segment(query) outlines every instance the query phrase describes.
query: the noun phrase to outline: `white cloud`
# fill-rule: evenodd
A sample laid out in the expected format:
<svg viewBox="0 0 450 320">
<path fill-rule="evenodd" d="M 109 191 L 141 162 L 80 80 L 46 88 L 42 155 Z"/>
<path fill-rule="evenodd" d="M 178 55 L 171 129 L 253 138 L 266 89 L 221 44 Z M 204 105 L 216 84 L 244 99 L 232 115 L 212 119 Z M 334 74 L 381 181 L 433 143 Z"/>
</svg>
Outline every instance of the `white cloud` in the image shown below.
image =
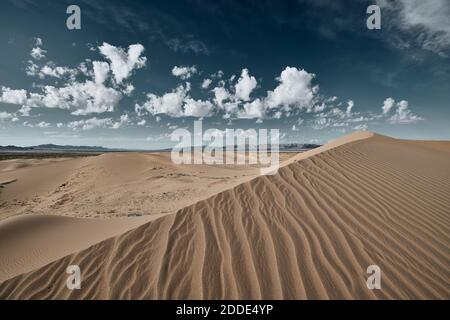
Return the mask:
<svg viewBox="0 0 450 320">
<path fill-rule="evenodd" d="M 413 123 L 424 119 L 412 113 L 409 109 L 409 105 L 408 101 L 403 100 L 399 102 L 398 102 L 396 106 L 396 111 L 394 115 L 389 119 L 390 122 L 396 124 L 402 124 Z"/>
<path fill-rule="evenodd" d="M 127 96 L 131 95 L 131 94 L 135 89 L 135 87 L 131 84 L 127 84 L 124 90 L 123 89 L 124 94 L 129 95 Z"/>
<path fill-rule="evenodd" d="M 39 76 L 39 78 L 52 77 L 62 79 L 68 76 L 65 83 L 60 88 L 53 85 L 37 86 L 42 92 L 30 93 L 29 97 L 15 102 L 22 105 L 20 113 L 24 115 L 29 115 L 31 108 L 57 108 L 71 110 L 73 115 L 85 115 L 95 113 L 112 112 L 124 95 L 131 95 L 135 88 L 131 83 L 122 84 L 123 80 L 129 77 L 134 70 L 143 67 L 147 61 L 145 57 L 140 57 L 145 48 L 141 44 L 130 45 L 127 52 L 121 48 L 104 43 L 99 48 L 100 53 L 107 58 L 110 62 L 85 60 L 75 69 L 57 66 L 51 61 L 42 67 L 29 60 L 26 71 L 28 75 Z M 111 74 L 113 76 L 112 87 L 107 87 L 105 84 Z M 83 75 L 88 78 L 82 82 L 76 81 L 77 75 Z M 10 96 L 5 96 L 5 100 L 11 100 Z M 88 64 L 92 64 L 92 68 L 88 68 Z"/>
<path fill-rule="evenodd" d="M 325 110 L 327 106 L 325 105 L 327 104 L 323 103 L 319 105 L 315 105 L 313 109 L 314 114 L 315 113 L 319 113 Z"/>
<path fill-rule="evenodd" d="M 106 87 L 104 85 L 95 83 L 87 80 L 86 83 L 80 84 L 74 84 L 68 87 L 68 93 L 72 96 L 74 105 L 76 109 L 72 114 L 79 115 L 84 115 L 94 113 L 113 112 L 122 97 L 121 93 L 115 89 Z"/>
<path fill-rule="evenodd" d="M 67 76 L 71 79 L 75 79 L 75 77 L 78 73 L 79 69 L 73 69 L 66 67 L 56 66 L 54 63 L 50 62 L 45 65 L 40 69 L 36 64 L 29 60 L 26 70 L 26 74 L 30 76 L 37 76 L 42 79 L 48 77 L 52 77 L 60 79 Z"/>
<path fill-rule="evenodd" d="M 86 115 L 92 113 L 112 112 L 122 97 L 121 93 L 115 89 L 106 87 L 102 84 L 99 84 L 92 81 L 87 81 L 84 83 L 75 82 L 59 88 L 52 86 L 45 86 L 42 94 L 32 94 L 30 98 L 27 102 L 27 105 L 34 107 L 56 108 L 72 110 L 74 115 Z"/>
<path fill-rule="evenodd" d="M 302 108 L 310 108 L 313 99 L 318 90 L 318 86 L 312 87 L 311 83 L 315 75 L 304 70 L 293 67 L 287 67 L 282 72 L 279 78 L 276 79 L 281 83 L 273 90 L 268 92 L 266 101 L 269 108 L 286 107 L 292 106 Z"/>
<path fill-rule="evenodd" d="M 183 86 L 179 86 L 173 91 L 160 96 L 153 94 L 147 94 L 147 101 L 142 105 L 136 105 L 135 109 L 140 110 L 144 110 L 148 111 L 152 115 L 162 114 L 166 114 L 170 116 L 177 117 L 183 116 L 183 111 L 182 106 L 187 93 L 187 89 Z"/>
<path fill-rule="evenodd" d="M 354 101 L 350 100 L 347 103 L 347 107 L 346 112 L 349 116 L 352 112 L 352 110 L 354 106 Z"/>
<path fill-rule="evenodd" d="M 217 87 L 212 90 L 213 91 L 215 96 L 214 100 L 217 105 L 222 108 L 223 108 L 223 102 L 229 99 L 230 99 L 231 95 L 224 87 Z"/>
<path fill-rule="evenodd" d="M 237 117 L 243 119 L 248 119 L 257 118 L 261 119 L 263 118 L 265 113 L 265 109 L 264 102 L 258 98 L 251 102 L 245 103 L 243 107 L 243 110 L 240 110 Z"/>
<path fill-rule="evenodd" d="M 394 106 L 395 102 L 395 100 L 394 99 L 389 97 L 384 102 L 382 108 L 383 114 L 385 114 L 389 113 L 393 106 Z"/>
<path fill-rule="evenodd" d="M 137 125 L 140 126 L 144 126 L 146 124 L 146 120 L 144 119 L 140 120 L 142 121 L 137 122 Z"/>
<path fill-rule="evenodd" d="M 101 54 L 107 58 L 110 62 L 110 67 L 114 75 L 116 82 L 119 84 L 130 76 L 134 69 L 138 69 L 143 67 L 146 65 L 147 57 L 140 57 L 144 50 L 144 46 L 138 44 L 130 45 L 127 52 L 122 48 L 114 46 L 104 42 L 102 46 L 99 46 L 99 50 Z"/>
<path fill-rule="evenodd" d="M 135 109 L 139 116 L 144 110 L 153 115 L 164 114 L 174 117 L 183 117 L 185 116 L 202 117 L 210 116 L 214 106 L 209 100 L 198 100 L 191 98 L 188 94 L 190 87 L 188 82 L 185 87 L 181 85 L 174 90 L 161 96 L 150 94 L 147 95 L 147 100 L 143 105 L 136 104 Z"/>
<path fill-rule="evenodd" d="M 47 128 L 51 126 L 51 124 L 47 122 L 43 121 L 39 123 L 36 125 L 36 126 L 40 128 Z"/>
<path fill-rule="evenodd" d="M 107 62 L 99 61 L 95 61 L 91 64 L 93 64 L 94 78 L 96 83 L 99 84 L 103 84 L 106 80 L 107 79 L 110 68 L 109 64 Z"/>
<path fill-rule="evenodd" d="M 36 39 L 35 37 L 35 46 L 42 46 L 43 44 L 43 42 L 41 38 L 37 37 Z"/>
<path fill-rule="evenodd" d="M 208 79 L 204 79 L 201 86 L 204 89 L 206 89 L 211 85 L 212 81 L 213 80 L 206 78 Z"/>
<path fill-rule="evenodd" d="M 320 130 L 328 127 L 331 126 L 332 122 L 331 119 L 325 117 L 321 117 L 313 120 L 311 126 L 314 130 Z"/>
<path fill-rule="evenodd" d="M 256 88 L 257 84 L 255 77 L 249 75 L 248 69 L 243 69 L 240 78 L 239 78 L 237 83 L 235 86 L 235 96 L 239 99 L 245 101 L 249 101 L 251 92 Z"/>
<path fill-rule="evenodd" d="M 2 86 L 1 90 L 0 101 L 1 102 L 20 105 L 24 104 L 27 100 L 27 91 L 23 89 L 15 90 Z"/>
<path fill-rule="evenodd" d="M 130 120 L 128 114 L 125 114 L 121 116 L 118 122 L 114 122 L 111 128 L 114 129 L 118 129 L 125 125 L 130 123 Z"/>
<path fill-rule="evenodd" d="M 360 124 L 356 126 L 352 129 L 355 130 L 362 131 L 366 131 L 368 129 L 368 125 L 366 124 Z"/>
<path fill-rule="evenodd" d="M 31 107 L 27 105 L 22 105 L 20 109 L 17 111 L 23 116 L 29 116 L 31 111 Z"/>
<path fill-rule="evenodd" d="M 112 125 L 113 123 L 112 119 L 110 118 L 99 119 L 95 117 L 89 119 L 69 122 L 67 125 L 68 127 L 74 130 L 91 130 L 97 128 L 102 128 L 107 127 Z"/>
<path fill-rule="evenodd" d="M 212 78 L 216 79 L 220 79 L 224 76 L 224 72 L 222 70 L 218 70 L 218 71 L 212 74 L 211 75 Z"/>
<path fill-rule="evenodd" d="M 0 121 L 6 120 L 10 120 L 14 118 L 14 115 L 10 113 L 2 111 L 1 113 L 0 111 Z"/>
<path fill-rule="evenodd" d="M 174 75 L 174 76 L 182 79 L 183 80 L 189 79 L 192 75 L 197 73 L 197 70 L 195 66 L 188 67 L 186 66 L 181 67 L 175 66 L 172 70 L 172 75 Z"/>
<path fill-rule="evenodd" d="M 387 98 L 384 102 L 382 109 L 382 115 L 378 117 L 384 116 L 388 116 L 392 109 L 395 107 L 395 112 L 392 116 L 388 118 L 389 122 L 396 124 L 404 124 L 413 123 L 418 121 L 425 120 L 423 118 L 417 115 L 413 114 L 409 108 L 409 101 L 403 100 L 397 103 L 395 101 L 393 98 Z"/>
<path fill-rule="evenodd" d="M 30 53 L 30 55 L 33 59 L 37 60 L 40 60 L 44 58 L 47 51 L 39 47 L 35 47 L 34 49 L 33 47 Z"/>
<path fill-rule="evenodd" d="M 191 98 L 187 98 L 186 100 L 185 98 L 184 112 L 184 116 L 203 117 L 209 116 L 211 113 L 213 109 L 213 104 L 209 101 L 196 100 Z"/>
</svg>

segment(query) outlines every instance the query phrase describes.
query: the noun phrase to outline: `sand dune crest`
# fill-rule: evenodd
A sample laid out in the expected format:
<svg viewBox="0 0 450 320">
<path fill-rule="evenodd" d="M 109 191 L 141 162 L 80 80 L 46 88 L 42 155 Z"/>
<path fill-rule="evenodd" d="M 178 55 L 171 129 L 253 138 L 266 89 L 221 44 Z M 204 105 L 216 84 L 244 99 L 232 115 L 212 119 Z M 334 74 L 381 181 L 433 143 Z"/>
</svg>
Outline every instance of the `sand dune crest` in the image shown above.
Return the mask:
<svg viewBox="0 0 450 320">
<path fill-rule="evenodd" d="M 4 299 L 21 298 L 118 299 L 159 298 L 186 299 L 384 299 L 401 298 L 405 299 L 450 298 L 450 254 L 448 250 L 450 243 L 450 153 L 446 142 L 435 152 L 436 145 L 428 149 L 427 142 L 415 143 L 369 134 L 361 139 L 350 139 L 305 158 L 299 157 L 280 169 L 276 176 L 262 176 L 184 208 L 176 213 L 150 222 L 116 237 L 101 242 L 87 249 L 55 261 L 44 267 L 9 280 L 0 285 L 0 297 Z M 70 264 L 78 264 L 82 271 L 82 289 L 71 291 L 65 287 L 65 268 Z M 366 268 L 374 263 L 382 270 L 382 290 L 368 290 Z"/>
</svg>

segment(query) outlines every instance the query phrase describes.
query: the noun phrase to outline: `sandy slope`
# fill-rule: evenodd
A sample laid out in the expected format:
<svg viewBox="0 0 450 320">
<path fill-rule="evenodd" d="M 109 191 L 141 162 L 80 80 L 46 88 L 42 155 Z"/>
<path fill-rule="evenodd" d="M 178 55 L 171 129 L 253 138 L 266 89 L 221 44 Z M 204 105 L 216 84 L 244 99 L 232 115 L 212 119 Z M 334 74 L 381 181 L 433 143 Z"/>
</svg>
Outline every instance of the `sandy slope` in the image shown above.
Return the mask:
<svg viewBox="0 0 450 320">
<path fill-rule="evenodd" d="M 173 165 L 169 153 L 112 153 L 93 157 L 71 159 L 43 160 L 9 160 L 0 162 L 0 220 L 14 215 L 27 214 L 56 215 L 93 218 L 120 217 L 166 213 L 173 213 L 182 208 L 219 192 L 230 188 L 259 174 L 259 168 L 249 166 Z M 10 182 L 1 189 L 1 183 Z M 291 155 L 282 155 L 283 159 Z"/>
<path fill-rule="evenodd" d="M 42 268 L 7 281 L 0 285 L 0 298 L 230 298 L 272 299 L 381 298 L 450 298 L 450 219 L 450 150 L 448 142 L 408 142 L 375 135 L 357 133 L 326 148 L 320 153 L 312 150 L 313 156 L 299 155 L 297 160 L 280 169 L 278 175 L 259 177 L 168 215 L 56 261 Z M 82 268 L 82 290 L 71 291 L 65 288 L 65 267 L 76 263 Z M 366 286 L 366 268 L 373 264 L 380 266 L 382 273 L 382 290 L 368 290 Z"/>
<path fill-rule="evenodd" d="M 161 216 L 161 215 L 100 220 L 101 219 L 81 219 L 66 217 L 29 215 L 27 216 L 13 217 L 0 222 L 0 282 L 25 272 L 31 271 L 70 254 L 87 248 L 101 241 L 118 235 Z"/>
</svg>

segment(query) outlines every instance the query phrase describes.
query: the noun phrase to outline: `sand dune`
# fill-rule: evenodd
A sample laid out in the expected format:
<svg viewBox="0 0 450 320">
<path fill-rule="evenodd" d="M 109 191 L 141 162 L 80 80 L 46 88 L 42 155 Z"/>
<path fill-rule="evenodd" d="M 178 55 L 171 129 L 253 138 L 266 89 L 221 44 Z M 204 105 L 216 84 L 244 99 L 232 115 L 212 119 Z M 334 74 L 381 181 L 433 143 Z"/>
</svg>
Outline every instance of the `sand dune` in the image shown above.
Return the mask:
<svg viewBox="0 0 450 320">
<path fill-rule="evenodd" d="M 322 148 L 291 158 L 276 176 L 261 176 L 179 210 L 176 214 L 167 215 L 53 262 L 41 268 L 6 281 L 0 285 L 0 298 L 71 299 L 92 298 L 96 299 L 137 298 L 240 299 L 385 299 L 400 298 L 405 299 L 450 298 L 450 219 L 450 150 L 448 142 L 409 142 L 367 133 L 357 133 Z M 82 272 L 82 289 L 72 291 L 65 288 L 65 268 L 71 264 L 79 265 Z M 377 264 L 382 270 L 382 290 L 369 290 L 366 286 L 366 267 Z"/>
<path fill-rule="evenodd" d="M 15 181 L 0 191 L 0 220 L 13 216 L 24 214 L 54 215 L 89 218 L 108 218 L 167 213 L 174 213 L 178 210 L 222 191 L 233 187 L 259 174 L 259 169 L 252 166 L 175 165 L 171 162 L 170 153 L 111 153 L 98 156 L 72 159 L 40 160 L 8 160 L 8 163 L 0 162 L 0 181 Z M 282 160 L 292 155 L 282 154 Z"/>
<path fill-rule="evenodd" d="M 66 217 L 29 215 L 11 218 L 0 222 L 0 282 L 18 275 L 38 268 L 67 255 L 87 248 L 101 241 L 118 235 L 161 216 L 162 215 L 101 220 L 97 219 L 81 219 Z"/>
</svg>

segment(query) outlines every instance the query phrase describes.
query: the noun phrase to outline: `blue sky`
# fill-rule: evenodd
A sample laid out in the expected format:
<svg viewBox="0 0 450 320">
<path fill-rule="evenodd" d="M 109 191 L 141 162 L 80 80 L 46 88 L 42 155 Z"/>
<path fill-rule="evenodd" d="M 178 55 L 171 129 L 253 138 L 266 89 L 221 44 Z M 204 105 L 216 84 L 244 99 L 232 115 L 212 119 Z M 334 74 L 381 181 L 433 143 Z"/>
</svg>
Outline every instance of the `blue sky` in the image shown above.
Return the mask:
<svg viewBox="0 0 450 320">
<path fill-rule="evenodd" d="M 0 144 L 30 145 L 44 143 L 70 144 L 149 149 L 171 146 L 170 133 L 176 128 L 192 128 L 194 120 L 203 119 L 204 129 L 211 128 L 278 128 L 283 142 L 324 142 L 355 130 L 369 130 L 396 137 L 419 139 L 450 139 L 450 3 L 444 0 L 352 1 L 301 0 L 293 1 L 129 1 L 61 1 L 7 0 L 0 3 Z M 368 30 L 366 9 L 372 3 L 381 7 L 381 30 Z M 72 3 L 81 8 L 81 30 L 68 30 L 66 9 Z"/>
</svg>

